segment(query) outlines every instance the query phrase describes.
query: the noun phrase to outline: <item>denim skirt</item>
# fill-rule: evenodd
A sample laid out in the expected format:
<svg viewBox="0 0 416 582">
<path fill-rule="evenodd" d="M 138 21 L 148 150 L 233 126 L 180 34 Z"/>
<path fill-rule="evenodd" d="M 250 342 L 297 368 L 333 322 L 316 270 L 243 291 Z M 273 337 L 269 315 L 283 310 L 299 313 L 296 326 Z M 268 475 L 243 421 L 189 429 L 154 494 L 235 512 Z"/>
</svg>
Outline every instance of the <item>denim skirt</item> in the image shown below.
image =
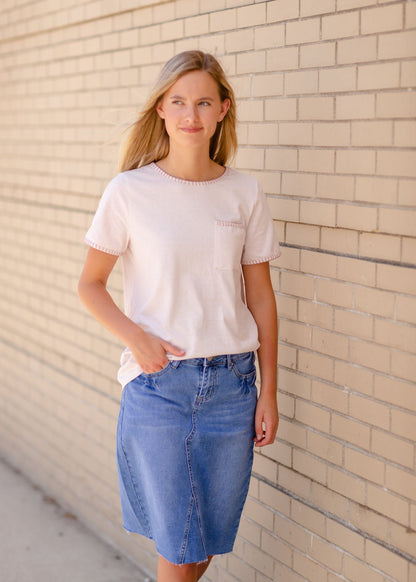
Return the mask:
<svg viewBox="0 0 416 582">
<path fill-rule="evenodd" d="M 155 541 L 157 552 L 172 563 L 181 564 L 205 561 L 209 555 L 220 554 L 232 551 L 244 503 L 247 495 L 253 460 L 254 417 L 257 398 L 255 360 L 253 352 L 240 354 L 172 361 L 162 370 L 152 374 L 142 374 L 125 386 L 123 391 L 117 433 L 117 452 L 119 483 L 124 529 L 141 534 Z"/>
</svg>

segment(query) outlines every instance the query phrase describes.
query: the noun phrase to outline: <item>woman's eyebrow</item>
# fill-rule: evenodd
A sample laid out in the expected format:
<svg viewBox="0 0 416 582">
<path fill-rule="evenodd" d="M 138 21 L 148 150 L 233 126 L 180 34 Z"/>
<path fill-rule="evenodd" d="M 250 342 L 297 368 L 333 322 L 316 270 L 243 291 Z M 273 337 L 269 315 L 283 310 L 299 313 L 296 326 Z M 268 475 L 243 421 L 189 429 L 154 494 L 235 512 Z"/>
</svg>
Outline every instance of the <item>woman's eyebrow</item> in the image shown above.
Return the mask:
<svg viewBox="0 0 416 582">
<path fill-rule="evenodd" d="M 182 100 L 185 98 L 180 95 L 177 94 L 173 95 L 172 95 L 168 98 L 173 99 L 178 99 Z M 200 97 L 196 100 L 200 101 L 200 100 L 208 101 L 212 101 L 214 100 L 210 97 Z"/>
</svg>

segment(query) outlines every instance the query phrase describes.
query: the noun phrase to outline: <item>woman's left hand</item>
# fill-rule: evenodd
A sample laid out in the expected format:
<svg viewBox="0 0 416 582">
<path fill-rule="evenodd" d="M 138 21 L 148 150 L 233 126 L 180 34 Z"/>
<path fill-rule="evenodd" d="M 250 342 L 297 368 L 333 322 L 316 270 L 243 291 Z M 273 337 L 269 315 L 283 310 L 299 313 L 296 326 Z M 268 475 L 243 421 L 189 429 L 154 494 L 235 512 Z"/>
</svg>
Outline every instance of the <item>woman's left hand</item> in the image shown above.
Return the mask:
<svg viewBox="0 0 416 582">
<path fill-rule="evenodd" d="M 256 447 L 261 447 L 273 443 L 275 439 L 278 427 L 279 419 L 276 395 L 264 392 L 259 395 L 257 403 L 255 415 L 255 431 L 256 435 L 253 439 Z"/>
</svg>

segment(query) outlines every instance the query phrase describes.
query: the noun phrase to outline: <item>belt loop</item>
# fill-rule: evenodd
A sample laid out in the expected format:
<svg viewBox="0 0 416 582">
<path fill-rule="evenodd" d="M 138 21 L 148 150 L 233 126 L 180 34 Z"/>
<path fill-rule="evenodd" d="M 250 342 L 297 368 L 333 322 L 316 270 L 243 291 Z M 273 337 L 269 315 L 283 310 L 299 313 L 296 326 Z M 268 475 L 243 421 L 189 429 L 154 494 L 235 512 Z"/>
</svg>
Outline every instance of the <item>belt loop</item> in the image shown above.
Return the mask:
<svg viewBox="0 0 416 582">
<path fill-rule="evenodd" d="M 233 365 L 232 358 L 231 360 L 231 356 L 229 353 L 227 356 L 227 366 L 229 370 L 231 370 Z"/>
</svg>

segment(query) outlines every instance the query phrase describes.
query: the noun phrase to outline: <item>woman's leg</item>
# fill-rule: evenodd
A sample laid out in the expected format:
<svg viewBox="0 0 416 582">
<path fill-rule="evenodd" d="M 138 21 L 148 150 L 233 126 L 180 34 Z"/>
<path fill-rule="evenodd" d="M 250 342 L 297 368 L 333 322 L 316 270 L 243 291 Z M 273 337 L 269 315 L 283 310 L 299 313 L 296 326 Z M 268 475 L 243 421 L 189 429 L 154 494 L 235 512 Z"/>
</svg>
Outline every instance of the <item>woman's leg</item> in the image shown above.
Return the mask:
<svg viewBox="0 0 416 582">
<path fill-rule="evenodd" d="M 207 569 L 211 561 L 213 556 L 208 556 L 208 560 L 205 562 L 198 564 L 197 569 L 197 580 L 201 580 L 200 579 L 203 575 Z"/>
<path fill-rule="evenodd" d="M 213 556 L 209 556 L 207 562 L 199 564 L 195 563 L 181 565 L 173 564 L 161 556 L 160 555 L 158 566 L 157 582 L 196 582 L 200 579 L 207 569 Z"/>
</svg>

